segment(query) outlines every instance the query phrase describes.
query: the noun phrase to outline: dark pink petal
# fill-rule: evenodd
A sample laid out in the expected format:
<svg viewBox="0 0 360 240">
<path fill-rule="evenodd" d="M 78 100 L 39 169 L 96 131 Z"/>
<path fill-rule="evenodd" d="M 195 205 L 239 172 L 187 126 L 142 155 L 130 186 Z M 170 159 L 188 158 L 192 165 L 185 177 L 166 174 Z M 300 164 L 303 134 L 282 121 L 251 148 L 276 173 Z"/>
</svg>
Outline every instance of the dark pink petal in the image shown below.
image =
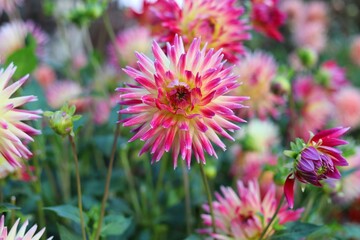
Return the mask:
<svg viewBox="0 0 360 240">
<path fill-rule="evenodd" d="M 288 204 L 289 208 L 291 208 L 291 210 L 294 206 L 294 187 L 295 179 L 293 175 L 294 174 L 290 174 L 287 178 L 284 185 L 284 194 Z"/>
</svg>

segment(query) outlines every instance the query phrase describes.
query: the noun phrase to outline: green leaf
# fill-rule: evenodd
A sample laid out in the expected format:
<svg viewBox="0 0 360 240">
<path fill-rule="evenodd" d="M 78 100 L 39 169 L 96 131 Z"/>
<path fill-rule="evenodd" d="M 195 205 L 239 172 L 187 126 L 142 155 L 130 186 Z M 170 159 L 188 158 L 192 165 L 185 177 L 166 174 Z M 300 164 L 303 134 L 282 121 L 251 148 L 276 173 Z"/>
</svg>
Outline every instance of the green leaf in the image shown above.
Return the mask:
<svg viewBox="0 0 360 240">
<path fill-rule="evenodd" d="M 297 240 L 307 236 L 316 231 L 322 228 L 322 226 L 320 226 L 312 224 L 299 222 L 292 222 L 288 224 L 287 224 L 285 230 L 277 231 L 271 238 L 271 240 Z"/>
<path fill-rule="evenodd" d="M 81 238 L 81 236 L 79 236 L 74 233 L 70 231 L 65 227 L 59 224 L 57 225 L 60 237 L 61 240 L 80 240 Z"/>
<path fill-rule="evenodd" d="M 341 231 L 346 239 L 357 239 L 360 235 L 360 225 L 356 224 L 347 224 L 343 226 L 343 230 Z"/>
<path fill-rule="evenodd" d="M 21 208 L 19 207 L 18 207 L 9 203 L 2 203 L 0 206 L 0 213 L 8 212 L 12 210 L 18 210 Z"/>
<path fill-rule="evenodd" d="M 16 67 L 17 65 L 17 69 L 13 76 L 16 79 L 20 78 L 26 75 L 31 73 L 36 68 L 38 61 L 36 55 L 36 42 L 34 38 L 30 35 L 26 38 L 26 46 L 16 51 L 9 56 L 6 61 L 6 65 L 8 65 L 13 62 Z"/>
<path fill-rule="evenodd" d="M 44 208 L 45 210 L 49 210 L 54 212 L 59 216 L 64 218 L 69 219 L 75 222 L 80 224 L 80 219 L 79 210 L 78 208 L 71 205 L 58 205 L 60 206 L 48 207 Z M 87 215 L 84 214 L 84 218 L 85 224 L 88 222 L 88 218 Z"/>
<path fill-rule="evenodd" d="M 129 227 L 132 221 L 131 218 L 125 218 L 124 216 L 120 215 L 110 215 L 106 217 L 105 216 L 104 223 L 101 233 L 101 236 L 116 235 L 120 235 L 124 233 Z"/>
</svg>

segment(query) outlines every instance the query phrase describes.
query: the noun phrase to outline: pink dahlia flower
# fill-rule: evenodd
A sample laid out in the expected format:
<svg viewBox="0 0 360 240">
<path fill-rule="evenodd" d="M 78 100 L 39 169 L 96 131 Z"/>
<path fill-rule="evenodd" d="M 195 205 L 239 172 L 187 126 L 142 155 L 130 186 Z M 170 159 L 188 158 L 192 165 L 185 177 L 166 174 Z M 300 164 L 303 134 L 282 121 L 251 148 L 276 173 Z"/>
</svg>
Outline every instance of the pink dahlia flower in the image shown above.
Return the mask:
<svg viewBox="0 0 360 240">
<path fill-rule="evenodd" d="M 270 115 L 275 117 L 278 113 L 276 106 L 283 103 L 283 99 L 280 97 L 272 93 L 271 88 L 271 83 L 277 72 L 277 65 L 272 56 L 262 52 L 247 53 L 245 58 L 239 61 L 236 68 L 234 70 L 240 77 L 240 79 L 244 84 L 235 91 L 240 95 L 246 95 L 250 96 L 248 113 L 249 117 L 257 116 L 262 119 L 264 119 Z"/>
<path fill-rule="evenodd" d="M 73 81 L 67 80 L 63 80 L 65 81 L 56 81 L 54 82 L 50 85 L 46 87 L 45 92 L 46 97 L 48 105 L 52 108 L 55 109 L 59 108 L 65 104 L 66 103 L 72 101 L 74 101 L 79 98 L 83 91 L 80 85 L 80 84 L 77 83 Z"/>
<path fill-rule="evenodd" d="M 349 85 L 349 82 L 346 77 L 346 72 L 345 68 L 340 67 L 336 62 L 332 60 L 329 60 L 325 62 L 320 66 L 320 73 L 322 77 L 324 80 L 323 85 L 330 90 L 334 91 L 338 90 L 344 86 Z"/>
<path fill-rule="evenodd" d="M 32 111 L 18 108 L 29 102 L 36 101 L 38 97 L 32 96 L 24 96 L 11 98 L 11 95 L 23 85 L 28 78 L 28 75 L 8 86 L 10 80 L 16 69 L 12 64 L 5 69 L 0 69 L 0 155 L 8 161 L 10 165 L 21 167 L 20 159 L 23 158 L 27 159 L 32 156 L 32 154 L 21 140 L 33 141 L 32 135 L 35 135 L 41 132 L 22 122 L 23 121 L 33 120 L 40 118 L 41 111 L 39 110 Z"/>
<path fill-rule="evenodd" d="M 3 12 L 7 12 L 5 13 L 9 14 L 13 13 L 17 6 L 21 6 L 23 4 L 23 0 L 0 0 L 0 15 Z"/>
<path fill-rule="evenodd" d="M 275 185 L 272 184 L 263 198 L 261 197 L 259 186 L 257 182 L 251 180 L 248 184 L 248 187 L 245 187 L 242 181 L 238 181 L 237 183 L 238 195 L 231 187 L 221 187 L 221 193 L 215 193 L 216 198 L 217 200 L 212 203 L 214 208 L 215 222 L 217 228 L 214 234 L 210 228 L 200 230 L 200 233 L 208 235 L 213 238 L 221 240 L 226 239 L 248 240 L 253 239 L 258 239 L 261 235 L 262 232 L 270 221 L 275 212 L 276 208 L 279 203 L 275 196 Z M 286 206 L 283 206 L 280 210 L 274 222 L 278 222 L 278 224 L 282 225 L 288 222 L 297 221 L 300 217 L 303 209 L 299 209 L 294 211 L 288 210 Z M 202 214 L 203 223 L 207 226 L 211 226 L 212 223 L 210 214 Z M 274 232 L 273 225 L 271 225 L 264 239 L 268 239 Z M 203 208 L 208 213 L 209 213 L 209 207 L 206 203 Z"/>
<path fill-rule="evenodd" d="M 349 126 L 355 128 L 360 126 L 360 93 L 359 89 L 352 87 L 341 88 L 334 97 L 334 102 L 335 110 L 334 117 L 339 125 Z"/>
<path fill-rule="evenodd" d="M 38 27 L 34 23 L 30 21 L 25 22 L 19 21 L 15 21 L 3 24 L 0 28 L 0 39 L 3 39 L 0 43 L 0 52 L 1 60 L 3 61 L 13 53 L 21 48 L 25 47 L 25 42 L 26 38 L 30 33 L 34 37 L 37 44 L 37 53 L 40 54 L 42 53 L 44 46 L 48 39 L 46 34 Z"/>
<path fill-rule="evenodd" d="M 303 144 L 302 148 L 298 150 L 300 144 L 293 144 L 293 152 L 291 154 L 294 159 L 294 167 L 293 172 L 287 178 L 284 187 L 284 193 L 290 207 L 292 208 L 294 204 L 294 184 L 296 178 L 301 182 L 310 184 L 321 187 L 322 185 L 320 181 L 327 178 L 340 179 L 341 176 L 339 170 L 335 167 L 340 166 L 347 166 L 348 164 L 345 158 L 341 155 L 341 151 L 335 148 L 337 146 L 347 144 L 347 142 L 339 138 L 350 128 L 340 127 L 321 131 L 311 137 L 307 144 Z"/>
<path fill-rule="evenodd" d="M 148 151 L 153 154 L 152 161 L 159 161 L 164 153 L 172 150 L 172 155 L 175 168 L 179 153 L 189 166 L 193 152 L 198 162 L 205 163 L 204 150 L 211 156 L 217 156 L 211 142 L 226 150 L 226 145 L 217 137 L 220 135 L 232 140 L 234 139 L 225 131 L 234 131 L 240 128 L 232 122 L 245 122 L 235 115 L 233 111 L 243 107 L 240 102 L 249 98 L 246 97 L 225 95 L 231 90 L 239 86 L 236 75 L 232 74 L 232 68 L 225 67 L 221 50 L 215 51 L 211 49 L 207 51 L 205 46 L 200 50 L 201 39 L 194 39 L 187 52 L 185 51 L 183 42 L 181 37 L 176 36 L 173 45 L 167 44 L 167 56 L 155 41 L 153 45 L 153 53 L 155 61 L 151 60 L 143 54 L 137 54 L 139 70 L 129 67 L 123 70 L 141 86 L 133 85 L 117 89 L 120 93 L 120 104 L 130 106 L 119 112 L 123 114 L 133 114 L 132 116 L 123 120 L 123 126 L 133 126 L 135 134 L 129 141 L 140 139 L 146 143 L 139 154 Z"/>
<path fill-rule="evenodd" d="M 292 121 L 291 125 L 292 131 L 292 138 L 298 137 L 307 140 L 309 139 L 309 132 L 312 131 L 312 132 L 317 130 L 323 128 L 330 116 L 333 110 L 333 106 L 330 101 L 324 89 L 314 83 L 314 80 L 308 76 L 303 77 L 299 77 L 295 80 L 293 92 L 294 92 L 294 99 L 296 104 L 299 108 L 292 116 Z"/>
<path fill-rule="evenodd" d="M 353 38 L 350 48 L 350 56 L 352 60 L 356 65 L 360 66 L 360 35 L 357 36 Z"/>
<path fill-rule="evenodd" d="M 26 229 L 29 223 L 27 221 L 21 226 L 19 230 L 17 230 L 20 220 L 19 218 L 12 227 L 10 231 L 8 232 L 7 226 L 5 226 L 5 220 L 4 215 L 2 215 L 0 221 L 0 239 L 5 240 L 39 240 L 42 236 L 45 231 L 45 228 L 41 229 L 36 235 L 37 225 L 34 225 L 30 230 L 26 231 Z M 54 237 L 51 237 L 47 239 L 50 240 Z"/>
<path fill-rule="evenodd" d="M 278 0 L 252 0 L 252 6 L 251 19 L 252 25 L 256 31 L 261 33 L 278 41 L 283 41 L 283 37 L 278 28 L 284 24 L 286 19 L 285 14 L 279 8 L 278 4 Z"/>
<path fill-rule="evenodd" d="M 222 49 L 225 58 L 231 62 L 235 62 L 240 54 L 244 54 L 244 49 L 242 42 L 251 38 L 248 32 L 249 27 L 245 21 L 239 19 L 244 13 L 244 8 L 236 6 L 236 0 L 184 0 L 183 5 L 180 7 L 175 0 L 158 0 L 163 3 L 158 9 L 155 5 L 151 9 L 159 19 L 162 27 L 156 35 L 159 42 L 173 42 L 175 35 L 178 34 L 182 36 L 186 46 L 190 45 L 193 38 L 197 37 L 201 37 L 203 41 L 208 43 L 208 46 L 217 50 Z"/>
<path fill-rule="evenodd" d="M 136 65 L 137 58 L 134 54 L 135 51 L 143 52 L 147 54 L 151 52 L 151 38 L 150 33 L 148 29 L 143 27 L 134 27 L 123 31 L 118 34 L 116 38 L 116 46 L 112 44 L 108 47 L 109 63 L 116 68 L 122 67 L 128 65 L 132 66 Z"/>
</svg>

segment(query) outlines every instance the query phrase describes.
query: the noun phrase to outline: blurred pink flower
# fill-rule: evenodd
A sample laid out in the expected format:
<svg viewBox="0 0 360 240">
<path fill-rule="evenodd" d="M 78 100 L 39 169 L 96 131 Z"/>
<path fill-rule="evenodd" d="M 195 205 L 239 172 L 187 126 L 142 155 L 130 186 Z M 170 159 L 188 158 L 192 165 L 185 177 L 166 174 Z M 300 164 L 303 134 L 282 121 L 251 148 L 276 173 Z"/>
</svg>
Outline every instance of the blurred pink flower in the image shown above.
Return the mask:
<svg viewBox="0 0 360 240">
<path fill-rule="evenodd" d="M 325 2 L 321 1 L 310 1 L 306 4 L 306 8 L 304 9 L 306 17 L 306 21 L 309 22 L 315 22 L 319 23 L 323 25 L 327 25 L 328 21 L 328 6 Z"/>
<path fill-rule="evenodd" d="M 108 48 L 108 53 L 109 61 L 111 65 L 118 69 L 127 65 L 134 66 L 136 65 L 137 59 L 134 53 L 135 51 L 140 52 L 147 54 L 151 53 L 151 45 L 152 39 L 150 33 L 148 29 L 144 27 L 132 27 L 121 32 L 117 35 L 116 40 L 116 46 L 110 44 Z"/>
<path fill-rule="evenodd" d="M 20 221 L 20 217 L 11 228 L 9 232 L 7 226 L 5 226 L 5 220 L 4 215 L 2 215 L 0 221 L 0 239 L 5 240 L 39 240 L 42 236 L 45 231 L 45 228 L 41 229 L 36 235 L 37 225 L 34 225 L 34 226 L 29 229 L 31 230 L 26 231 L 26 229 L 29 223 L 27 221 L 21 226 L 19 230 L 17 230 Z M 54 237 L 51 237 L 46 240 L 50 240 Z"/>
<path fill-rule="evenodd" d="M 252 0 L 251 23 L 255 30 L 265 35 L 278 41 L 283 41 L 283 35 L 279 32 L 279 28 L 285 23 L 285 14 L 279 8 L 278 4 L 278 0 Z"/>
<path fill-rule="evenodd" d="M 332 91 L 337 91 L 343 87 L 350 84 L 346 77 L 346 72 L 345 68 L 340 67 L 335 61 L 331 60 L 328 60 L 321 65 L 319 70 L 320 72 L 326 80 L 325 79 L 324 85 L 326 88 Z"/>
<path fill-rule="evenodd" d="M 171 11 L 174 11 L 175 8 L 173 7 L 176 3 L 175 1 L 161 0 L 144 0 L 142 1 L 143 3 L 142 8 L 140 12 L 137 10 L 131 9 L 130 14 L 130 16 L 136 18 L 137 21 L 143 26 L 150 30 L 153 35 L 162 34 L 163 29 L 162 22 L 161 18 L 157 15 L 157 12 L 161 12 L 165 14 L 172 15 Z"/>
<path fill-rule="evenodd" d="M 280 4 L 280 9 L 286 14 L 287 18 L 287 20 L 291 23 L 289 24 L 294 24 L 296 21 L 297 23 L 303 14 L 305 5 L 303 1 L 301 0 L 282 0 Z"/>
<path fill-rule="evenodd" d="M 263 198 L 260 193 L 259 184 L 255 181 L 249 181 L 248 187 L 245 187 L 242 181 L 238 181 L 237 186 L 238 194 L 232 188 L 221 186 L 221 193 L 215 193 L 216 199 L 213 203 L 217 232 L 213 233 L 211 228 L 198 230 L 201 233 L 207 235 L 213 238 L 221 240 L 226 239 L 249 240 L 254 239 L 258 239 L 274 214 L 278 203 L 279 203 L 275 196 L 275 185 L 272 184 Z M 283 206 L 280 210 L 275 220 L 279 225 L 283 225 L 289 222 L 295 221 L 299 219 L 304 209 L 298 209 L 294 211 L 288 210 L 286 206 Z M 203 208 L 208 213 L 202 215 L 203 222 L 207 226 L 211 226 L 211 217 L 209 214 L 209 207 L 206 203 Z M 273 225 L 271 225 L 264 238 L 267 239 L 274 233 Z"/>
<path fill-rule="evenodd" d="M 345 202 L 350 202 L 360 197 L 360 149 L 358 146 L 354 155 L 346 159 L 348 160 L 349 166 L 341 168 L 343 169 L 341 170 L 347 171 L 351 171 L 353 172 L 347 174 L 346 176 L 342 178 L 341 185 L 341 196 L 340 194 L 341 199 L 347 201 Z"/>
<path fill-rule="evenodd" d="M 342 152 L 334 147 L 347 144 L 348 143 L 340 138 L 343 135 L 349 130 L 349 128 L 337 127 L 338 128 L 329 129 L 321 131 L 312 136 L 299 152 L 294 152 L 294 165 L 293 172 L 289 174 L 285 182 L 284 189 L 284 193 L 290 208 L 292 208 L 294 204 L 294 184 L 296 179 L 304 183 L 309 183 L 316 186 L 321 187 L 322 185 L 320 181 L 328 178 L 339 179 L 341 178 L 340 171 L 336 168 L 339 166 L 348 166 L 346 159 L 342 156 Z"/>
<path fill-rule="evenodd" d="M 289 19 L 290 27 L 293 33 L 293 40 L 297 48 L 308 48 L 313 50 L 318 53 L 324 50 L 326 46 L 327 40 L 327 35 L 328 9 L 327 5 L 323 2 L 317 1 L 306 2 L 295 0 L 287 0 L 282 2 L 282 8 L 287 14 Z"/>
<path fill-rule="evenodd" d="M 12 167 L 21 167 L 21 159 L 27 159 L 32 156 L 32 154 L 22 141 L 33 141 L 32 135 L 40 134 L 40 131 L 33 128 L 23 122 L 24 121 L 34 120 L 40 118 L 41 110 L 36 110 L 32 111 L 21 108 L 24 104 L 38 100 L 36 96 L 20 96 L 12 98 L 10 97 L 27 81 L 28 75 L 15 82 L 10 85 L 8 85 L 12 76 L 17 69 L 11 64 L 5 69 L 0 69 L 0 158 L 4 158 Z"/>
<path fill-rule="evenodd" d="M 111 107 L 110 100 L 106 99 L 93 99 L 92 104 L 93 119 L 95 124 L 99 124 L 98 125 L 106 123 L 110 116 L 111 111 Z"/>
<path fill-rule="evenodd" d="M 50 66 L 43 64 L 39 66 L 38 66 L 34 73 L 34 76 L 35 78 L 43 88 L 45 88 L 52 84 L 55 80 L 56 79 L 56 75 L 54 71 Z"/>
<path fill-rule="evenodd" d="M 72 61 L 72 64 L 75 70 L 78 70 L 86 66 L 86 65 L 88 61 L 88 60 L 85 54 L 81 53 L 79 53 L 75 55 Z"/>
<path fill-rule="evenodd" d="M 231 168 L 231 175 L 235 176 L 235 178 L 242 179 L 243 182 L 247 183 L 253 179 L 258 179 L 261 183 L 261 177 L 264 172 L 265 165 L 272 165 L 276 164 L 277 160 L 277 156 L 269 152 L 262 152 L 246 151 L 240 150 L 235 156 L 235 160 Z"/>
<path fill-rule="evenodd" d="M 359 89 L 352 87 L 341 88 L 334 97 L 335 112 L 334 117 L 338 125 L 349 126 L 354 128 L 360 126 L 360 93 Z"/>
<path fill-rule="evenodd" d="M 268 116 L 272 116 L 276 117 L 278 113 L 276 106 L 283 103 L 283 99 L 280 97 L 272 93 L 271 88 L 271 82 L 276 75 L 277 71 L 277 65 L 272 56 L 258 51 L 253 53 L 247 53 L 244 58 L 238 62 L 234 70 L 240 77 L 240 80 L 244 83 L 233 92 L 235 92 L 240 95 L 246 95 L 250 97 L 250 100 L 248 101 L 249 109 L 248 109 L 242 113 L 248 113 L 250 118 L 256 116 L 264 120 Z"/>
<path fill-rule="evenodd" d="M 352 41 L 350 48 L 350 56 L 352 60 L 356 65 L 360 66 L 360 35 L 356 35 Z"/>
<path fill-rule="evenodd" d="M 300 22 L 295 25 L 293 29 L 294 29 L 294 35 L 293 33 L 294 41 L 295 43 L 298 48 L 308 48 L 313 50 L 318 53 L 323 51 L 326 46 L 327 40 L 326 32 L 327 30 L 325 26 L 316 22 Z"/>
<path fill-rule="evenodd" d="M 61 80 L 63 81 L 56 81 L 54 82 L 45 89 L 45 93 L 48 105 L 53 109 L 57 109 L 64 105 L 67 102 L 72 101 L 78 98 L 79 98 L 82 93 L 82 89 L 80 85 L 77 83 L 73 81 L 65 80 Z"/>
<path fill-rule="evenodd" d="M 23 2 L 23 0 L 0 0 L 0 16 L 1 14 L 1 13 L 6 12 L 8 14 L 9 14 L 13 13 L 17 6 L 22 6 Z"/>
<path fill-rule="evenodd" d="M 314 80 L 309 75 L 304 77 L 298 77 L 294 82 L 294 90 L 293 88 L 295 104 L 299 106 L 297 110 L 292 117 L 293 118 L 291 129 L 292 127 L 293 134 L 292 138 L 298 137 L 307 140 L 309 139 L 309 133 L 310 131 L 314 132 L 319 129 L 323 128 L 332 112 L 333 112 L 333 107 L 324 89 L 314 83 Z"/>
<path fill-rule="evenodd" d="M 238 59 L 238 55 L 244 54 L 244 49 L 242 42 L 250 39 L 249 28 L 245 20 L 240 20 L 244 13 L 244 8 L 236 6 L 236 0 L 184 0 L 182 8 L 177 4 L 175 0 L 160 0 L 157 2 L 166 2 L 166 8 L 163 4 L 159 9 L 155 6 L 150 8 L 160 20 L 162 28 L 156 35 L 158 42 L 173 42 L 175 35 L 178 34 L 182 36 L 185 46 L 189 46 L 195 37 L 201 37 L 203 41 L 208 43 L 208 47 L 218 50 L 222 49 L 222 51 L 228 61 L 234 62 Z"/>
<path fill-rule="evenodd" d="M 147 151 L 153 154 L 152 161 L 159 161 L 164 153 L 172 150 L 173 164 L 176 168 L 179 153 L 189 168 L 193 153 L 198 162 L 205 163 L 204 150 L 211 156 L 217 156 L 211 142 L 226 150 L 226 145 L 219 139 L 218 134 L 230 139 L 235 140 L 226 132 L 240 129 L 233 122 L 245 122 L 232 112 L 243 107 L 240 103 L 248 97 L 224 95 L 238 86 L 237 76 L 232 73 L 232 68 L 226 67 L 221 51 L 206 50 L 206 46 L 200 49 L 201 40 L 195 38 L 186 52 L 181 37 L 176 36 L 173 45 L 167 44 L 167 56 L 157 43 L 153 43 L 153 53 L 155 62 L 143 54 L 137 54 L 139 70 L 129 67 L 123 70 L 141 86 L 128 84 L 128 87 L 116 89 L 120 94 L 120 105 L 129 105 L 119 113 L 133 115 L 127 119 L 122 120 L 124 126 L 133 126 L 135 135 L 129 141 L 140 139 L 146 143 L 140 152 L 140 155 Z"/>
<path fill-rule="evenodd" d="M 0 39 L 2 39 L 0 42 L 0 54 L 2 62 L 13 53 L 21 48 L 25 47 L 26 38 L 30 33 L 34 38 L 37 45 L 37 54 L 42 54 L 44 46 L 48 39 L 46 34 L 38 27 L 34 23 L 30 21 L 24 22 L 16 20 L 16 21 L 6 23 L 0 26 Z"/>
</svg>

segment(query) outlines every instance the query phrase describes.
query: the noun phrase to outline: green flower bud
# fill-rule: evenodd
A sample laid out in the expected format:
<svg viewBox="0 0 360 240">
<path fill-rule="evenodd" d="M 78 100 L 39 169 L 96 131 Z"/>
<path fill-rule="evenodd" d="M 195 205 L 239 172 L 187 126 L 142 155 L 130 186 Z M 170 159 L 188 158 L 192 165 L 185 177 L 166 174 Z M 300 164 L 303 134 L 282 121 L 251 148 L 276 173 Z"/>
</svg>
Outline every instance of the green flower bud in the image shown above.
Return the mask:
<svg viewBox="0 0 360 240">
<path fill-rule="evenodd" d="M 302 48 L 297 50 L 297 55 L 302 65 L 307 68 L 312 68 L 317 62 L 318 58 L 317 54 L 314 50 L 307 48 Z"/>
<path fill-rule="evenodd" d="M 210 164 L 206 164 L 204 167 L 204 170 L 206 175 L 209 179 L 213 179 L 215 178 L 217 174 L 217 170 L 215 166 Z"/>
<path fill-rule="evenodd" d="M 73 123 L 81 118 L 81 116 L 79 115 L 74 115 L 77 107 L 73 106 L 69 107 L 68 105 L 64 105 L 60 110 L 61 111 L 52 112 L 48 111 L 44 112 L 44 116 L 48 117 L 50 126 L 54 131 L 56 133 L 63 137 L 70 135 L 74 137 L 74 133 L 73 129 L 74 125 Z"/>
</svg>

